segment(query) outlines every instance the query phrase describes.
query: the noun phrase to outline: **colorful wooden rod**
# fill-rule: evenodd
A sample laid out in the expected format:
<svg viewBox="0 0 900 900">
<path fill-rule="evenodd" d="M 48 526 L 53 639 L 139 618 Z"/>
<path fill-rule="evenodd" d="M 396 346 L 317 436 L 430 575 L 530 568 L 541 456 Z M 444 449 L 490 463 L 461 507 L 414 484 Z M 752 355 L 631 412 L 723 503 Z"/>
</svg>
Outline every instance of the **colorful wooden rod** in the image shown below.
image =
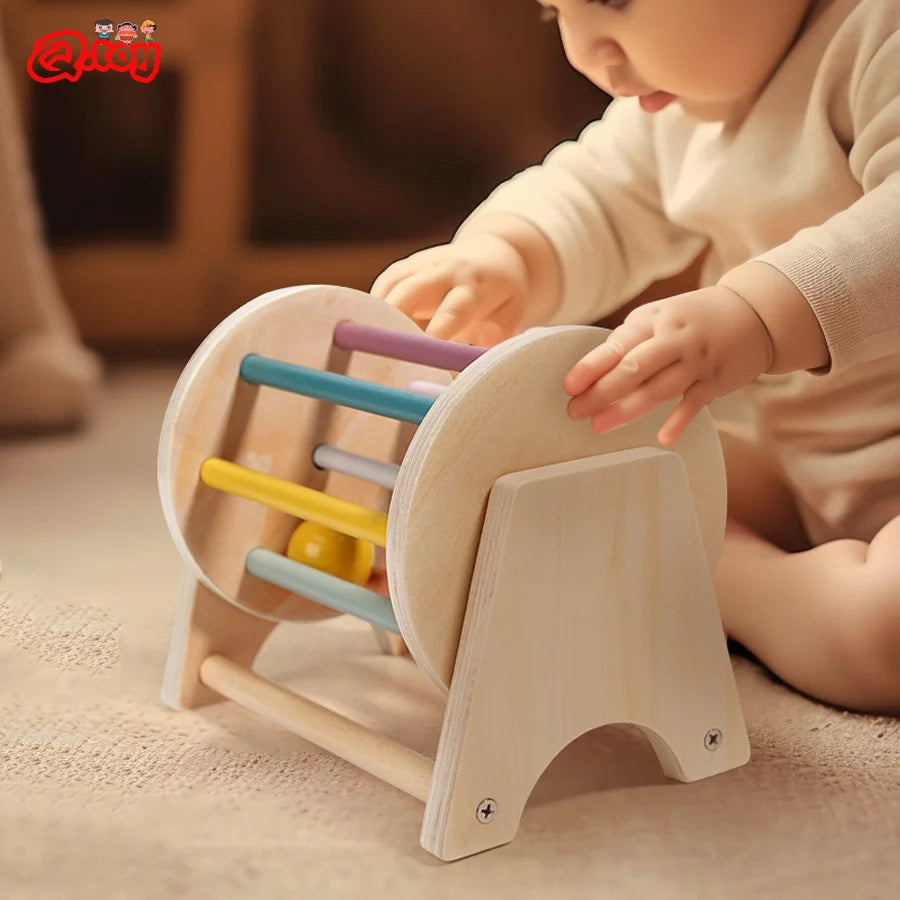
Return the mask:
<svg viewBox="0 0 900 900">
<path fill-rule="evenodd" d="M 356 350 L 458 372 L 462 370 L 485 352 L 486 348 L 478 347 L 375 327 L 362 325 L 349 321 L 342 321 L 334 328 L 333 341 L 335 345 L 348 350 Z"/>
<path fill-rule="evenodd" d="M 381 628 L 400 635 L 400 630 L 389 600 L 382 595 L 263 548 L 255 548 L 248 553 L 245 562 L 246 571 L 250 574 L 308 598 L 337 611 L 353 615 Z"/>
<path fill-rule="evenodd" d="M 209 458 L 201 465 L 200 478 L 209 487 L 251 500 L 294 516 L 321 524 L 348 535 L 370 541 L 380 547 L 386 546 L 387 515 L 351 502 L 332 497 L 322 492 L 267 475 L 221 459 Z"/>
<path fill-rule="evenodd" d="M 434 403 L 434 398 L 377 384 L 335 373 L 309 368 L 272 359 L 255 354 L 249 354 L 243 358 L 240 367 L 240 375 L 248 382 L 272 387 L 415 424 L 419 424 Z"/>
<path fill-rule="evenodd" d="M 314 450 L 312 456 L 313 463 L 319 468 L 344 473 L 374 483 L 393 490 L 399 470 L 398 465 L 376 460 L 365 456 L 346 451 L 328 444 L 320 444 Z"/>
<path fill-rule="evenodd" d="M 437 398 L 445 391 L 447 386 L 424 380 L 413 380 L 408 386 L 408 390 L 431 397 Z"/>
</svg>

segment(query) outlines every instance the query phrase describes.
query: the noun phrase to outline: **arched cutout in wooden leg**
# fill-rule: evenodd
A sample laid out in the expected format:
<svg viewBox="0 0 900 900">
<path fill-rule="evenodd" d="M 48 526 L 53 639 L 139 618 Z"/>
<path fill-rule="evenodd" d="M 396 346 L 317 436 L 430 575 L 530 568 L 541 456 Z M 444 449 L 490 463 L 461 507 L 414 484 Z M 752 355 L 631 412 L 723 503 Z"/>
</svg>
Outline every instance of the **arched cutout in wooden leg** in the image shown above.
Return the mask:
<svg viewBox="0 0 900 900">
<path fill-rule="evenodd" d="M 218 702 L 223 698 L 202 684 L 199 678 L 200 667 L 206 658 L 213 653 L 220 654 L 250 669 L 264 642 L 277 623 L 254 615 L 231 604 L 198 580 L 186 566 L 183 572 L 162 688 L 162 700 L 173 709 L 187 709 Z"/>
<path fill-rule="evenodd" d="M 537 780 L 556 755 L 575 738 L 600 725 L 623 721 L 642 727 L 668 776 L 683 781 L 697 780 L 745 764 L 749 758 L 749 745 L 692 497 L 681 457 L 670 451 L 644 447 L 513 473 L 497 480 L 489 500 L 422 831 L 422 847 L 447 861 L 509 842 L 516 833 L 523 808 Z"/>
</svg>

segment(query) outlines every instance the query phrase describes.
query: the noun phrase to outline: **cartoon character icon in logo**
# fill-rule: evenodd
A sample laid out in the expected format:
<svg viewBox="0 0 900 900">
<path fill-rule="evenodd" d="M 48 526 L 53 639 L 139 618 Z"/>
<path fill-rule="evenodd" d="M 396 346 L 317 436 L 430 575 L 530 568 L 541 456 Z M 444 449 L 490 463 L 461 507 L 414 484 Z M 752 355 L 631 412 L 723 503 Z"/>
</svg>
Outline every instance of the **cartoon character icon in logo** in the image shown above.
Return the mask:
<svg viewBox="0 0 900 900">
<path fill-rule="evenodd" d="M 94 24 L 94 29 L 98 39 L 110 40 L 115 28 L 113 21 L 107 18 L 108 19 L 97 19 Z"/>
<path fill-rule="evenodd" d="M 116 41 L 119 41 L 130 46 L 137 36 L 137 27 L 134 23 L 125 21 L 119 24 L 117 30 Z"/>
<path fill-rule="evenodd" d="M 157 26 L 154 20 L 146 19 L 141 23 L 140 30 L 145 36 L 145 42 L 156 41 L 155 33 Z"/>
</svg>

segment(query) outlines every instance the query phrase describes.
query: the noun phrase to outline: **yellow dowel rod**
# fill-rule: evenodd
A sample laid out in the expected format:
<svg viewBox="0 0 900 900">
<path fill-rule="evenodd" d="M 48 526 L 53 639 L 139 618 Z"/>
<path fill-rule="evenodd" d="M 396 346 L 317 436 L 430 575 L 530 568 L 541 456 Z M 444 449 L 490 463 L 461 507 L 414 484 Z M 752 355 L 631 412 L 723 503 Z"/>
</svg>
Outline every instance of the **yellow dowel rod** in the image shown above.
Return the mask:
<svg viewBox="0 0 900 900">
<path fill-rule="evenodd" d="M 248 669 L 223 656 L 214 654 L 206 658 L 200 669 L 200 679 L 205 685 L 256 714 L 289 730 L 424 802 L 428 799 L 434 767 L 433 761 L 415 751 L 297 694 L 264 679 Z"/>
<path fill-rule="evenodd" d="M 332 497 L 322 492 L 267 475 L 221 459 L 209 458 L 202 464 L 200 472 L 201 481 L 210 487 L 257 502 L 299 518 L 312 521 L 348 535 L 370 541 L 381 548 L 386 546 L 387 515 L 357 504 Z"/>
</svg>

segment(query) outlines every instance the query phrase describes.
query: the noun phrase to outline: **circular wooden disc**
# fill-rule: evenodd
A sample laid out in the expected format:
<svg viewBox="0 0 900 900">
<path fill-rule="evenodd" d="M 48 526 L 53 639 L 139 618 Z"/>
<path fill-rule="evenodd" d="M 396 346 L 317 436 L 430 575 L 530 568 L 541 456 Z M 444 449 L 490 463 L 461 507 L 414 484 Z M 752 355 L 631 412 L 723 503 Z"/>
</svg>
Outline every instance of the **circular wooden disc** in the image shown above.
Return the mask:
<svg viewBox="0 0 900 900">
<path fill-rule="evenodd" d="M 387 547 L 387 569 L 393 608 L 415 662 L 438 684 L 449 688 L 489 493 L 498 477 L 516 471 L 642 446 L 659 446 L 655 434 L 676 404 L 669 403 L 633 423 L 603 435 L 594 434 L 588 422 L 571 420 L 566 413 L 567 396 L 562 387 L 563 377 L 576 361 L 599 344 L 609 331 L 579 325 L 532 330 L 491 350 L 461 373 L 439 399 L 419 427 L 401 467 L 390 508 Z M 718 436 L 710 414 L 704 409 L 671 449 L 683 458 L 706 551 L 712 566 L 717 561 L 724 535 L 726 500 L 724 464 Z"/>
<path fill-rule="evenodd" d="M 378 510 L 386 510 L 390 498 L 387 489 L 351 477 L 316 469 L 311 459 L 314 446 L 324 442 L 383 461 L 400 463 L 415 426 L 287 392 L 248 384 L 239 377 L 240 360 L 250 352 L 296 364 L 337 372 L 381 384 L 405 389 L 416 378 L 448 385 L 451 379 L 446 371 L 363 353 L 351 353 L 332 346 L 333 327 L 343 320 L 415 334 L 421 330 L 398 310 L 361 292 L 340 287 L 312 286 L 274 291 L 249 302 L 223 321 L 198 348 L 175 387 L 163 424 L 159 455 L 159 486 L 166 521 L 175 543 L 200 580 L 237 605 L 265 617 L 279 620 L 320 618 L 337 613 L 245 573 L 245 554 L 257 545 L 283 554 L 297 518 L 208 487 L 199 480 L 200 465 L 209 457 L 220 458 Z"/>
</svg>

